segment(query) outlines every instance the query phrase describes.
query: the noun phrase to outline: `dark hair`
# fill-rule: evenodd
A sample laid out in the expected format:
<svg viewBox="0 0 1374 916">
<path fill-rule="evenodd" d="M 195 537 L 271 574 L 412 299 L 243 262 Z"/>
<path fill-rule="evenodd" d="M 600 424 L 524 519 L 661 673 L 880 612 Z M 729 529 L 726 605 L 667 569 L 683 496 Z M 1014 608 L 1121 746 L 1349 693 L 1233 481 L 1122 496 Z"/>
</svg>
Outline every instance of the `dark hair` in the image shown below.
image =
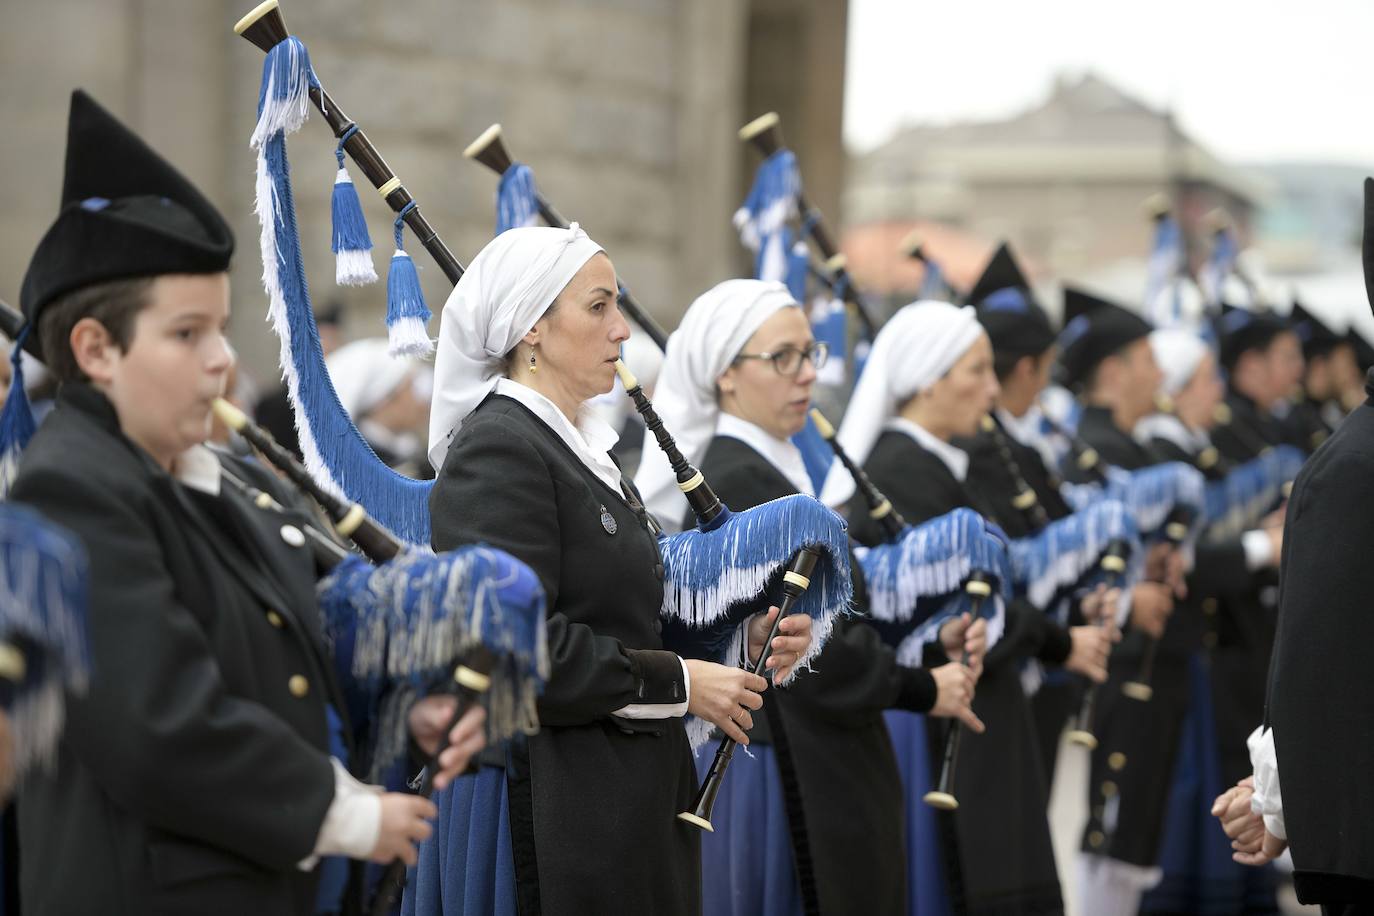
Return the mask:
<svg viewBox="0 0 1374 916">
<path fill-rule="evenodd" d="M 993 368 L 999 383 L 1005 382 L 1007 378 L 1011 375 L 1022 360 L 1028 358 L 1038 362 L 1043 354 L 1031 354 L 1004 351 L 994 352 Z"/>
<path fill-rule="evenodd" d="M 86 381 L 86 377 L 79 367 L 70 345 L 71 330 L 83 318 L 93 318 L 106 328 L 121 353 L 127 353 L 133 337 L 135 318 L 150 302 L 149 292 L 155 277 L 141 277 L 105 282 L 86 286 L 58 297 L 41 310 L 37 328 L 44 362 L 59 382 Z"/>
</svg>

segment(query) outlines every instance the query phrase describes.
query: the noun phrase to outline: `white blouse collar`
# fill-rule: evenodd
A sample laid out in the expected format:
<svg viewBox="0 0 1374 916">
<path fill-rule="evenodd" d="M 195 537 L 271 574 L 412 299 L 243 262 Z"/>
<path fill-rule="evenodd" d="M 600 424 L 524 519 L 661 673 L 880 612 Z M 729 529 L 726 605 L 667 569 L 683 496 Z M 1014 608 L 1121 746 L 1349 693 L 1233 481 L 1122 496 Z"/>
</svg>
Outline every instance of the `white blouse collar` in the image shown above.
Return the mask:
<svg viewBox="0 0 1374 916">
<path fill-rule="evenodd" d="M 735 438 L 744 442 L 760 454 L 794 486 L 800 494 L 815 496 L 814 486 L 807 471 L 800 451 L 790 440 L 779 440 L 756 425 L 732 414 L 721 412 L 717 418 L 716 435 Z"/>
<path fill-rule="evenodd" d="M 1155 413 L 1144 418 L 1136 426 L 1133 432 L 1135 440 L 1147 445 L 1151 439 L 1161 439 L 1171 442 L 1190 454 L 1199 453 L 1210 445 L 1210 439 L 1206 433 L 1192 430 L 1175 415 L 1161 413 Z"/>
<path fill-rule="evenodd" d="M 967 453 L 955 446 L 936 437 L 919 425 L 903 417 L 898 416 L 888 419 L 885 428 L 902 432 L 909 436 L 925 449 L 935 454 L 945 464 L 957 481 L 964 482 L 967 476 L 969 457 Z"/>
<path fill-rule="evenodd" d="M 210 448 L 202 444 L 196 444 L 177 456 L 173 475 L 176 480 L 191 489 L 216 497 L 220 493 L 221 467 L 219 460 Z"/>
<path fill-rule="evenodd" d="M 551 400 L 531 388 L 507 378 L 500 378 L 497 383 L 495 393 L 509 397 L 525 406 L 558 435 L 588 469 L 615 492 L 621 493 L 621 470 L 610 457 L 609 451 L 617 443 L 619 436 L 613 428 L 598 417 L 584 404 L 579 410 L 575 426 Z"/>
</svg>

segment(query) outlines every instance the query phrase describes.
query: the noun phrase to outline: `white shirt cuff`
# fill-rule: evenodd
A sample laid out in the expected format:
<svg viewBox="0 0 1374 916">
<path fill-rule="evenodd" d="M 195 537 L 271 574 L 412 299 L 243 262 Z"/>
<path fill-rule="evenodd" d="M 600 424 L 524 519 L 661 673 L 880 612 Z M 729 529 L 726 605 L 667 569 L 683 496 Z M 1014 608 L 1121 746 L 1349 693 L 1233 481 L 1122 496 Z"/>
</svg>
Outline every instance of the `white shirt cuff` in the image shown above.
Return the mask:
<svg viewBox="0 0 1374 916">
<path fill-rule="evenodd" d="M 1257 529 L 1244 532 L 1241 537 L 1241 541 L 1245 556 L 1247 570 L 1252 572 L 1257 570 L 1276 565 L 1278 558 L 1273 556 L 1272 544 L 1268 534 L 1262 530 Z"/>
<path fill-rule="evenodd" d="M 666 704 L 631 704 L 614 711 L 612 715 L 627 719 L 656 719 L 679 718 L 687 714 L 691 691 L 690 674 L 685 661 L 679 657 L 684 683 L 684 698 L 680 703 Z"/>
<path fill-rule="evenodd" d="M 339 855 L 357 859 L 366 859 L 377 845 L 381 823 L 381 788 L 365 784 L 355 779 L 337 759 L 331 757 L 335 778 L 335 793 L 320 829 L 313 853 L 297 864 L 301 871 L 311 871 L 321 857 Z"/>
<path fill-rule="evenodd" d="M 1254 787 L 1251 804 L 1251 811 L 1263 817 L 1266 830 L 1278 839 L 1287 840 L 1276 751 L 1272 730 L 1259 727 L 1247 739 L 1253 771 Z"/>
</svg>

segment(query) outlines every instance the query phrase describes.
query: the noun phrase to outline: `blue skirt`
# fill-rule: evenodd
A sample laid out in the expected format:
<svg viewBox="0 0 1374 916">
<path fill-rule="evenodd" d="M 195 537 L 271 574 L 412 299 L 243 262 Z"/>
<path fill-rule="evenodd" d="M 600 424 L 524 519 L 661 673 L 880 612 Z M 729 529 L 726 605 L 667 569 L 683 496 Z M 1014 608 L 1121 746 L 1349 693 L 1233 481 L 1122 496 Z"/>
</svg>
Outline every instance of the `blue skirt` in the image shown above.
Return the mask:
<svg viewBox="0 0 1374 916">
<path fill-rule="evenodd" d="M 439 809 L 432 836 L 420 846 L 418 866 L 410 871 L 402 905 L 403 916 L 515 916 L 516 904 L 513 858 L 504 768 L 484 765 L 476 775 L 462 777 L 433 797 Z"/>
<path fill-rule="evenodd" d="M 702 832 L 702 916 L 793 916 L 802 912 L 801 896 L 794 866 L 786 807 L 773 746 L 757 744 L 746 749 L 737 748 L 711 814 L 713 832 Z M 694 758 L 699 777 L 704 779 L 720 743 L 714 739 L 698 749 Z"/>
<path fill-rule="evenodd" d="M 1222 784 L 1220 758 L 1213 712 L 1211 677 L 1202 656 L 1196 652 L 1189 660 L 1190 703 L 1184 724 L 1166 812 L 1159 861 L 1163 874 L 1161 882 L 1143 896 L 1141 913 L 1222 916 L 1239 913 L 1277 913 L 1274 867 L 1254 868 L 1233 862 L 1230 842 L 1210 810 L 1214 799 L 1229 787 Z"/>
<path fill-rule="evenodd" d="M 934 810 L 921 800 L 934 784 L 931 772 L 925 717 L 910 712 L 889 710 L 884 715 L 902 779 L 905 807 L 908 901 L 907 916 L 949 916 L 951 909 L 948 899 L 939 827 Z"/>
</svg>

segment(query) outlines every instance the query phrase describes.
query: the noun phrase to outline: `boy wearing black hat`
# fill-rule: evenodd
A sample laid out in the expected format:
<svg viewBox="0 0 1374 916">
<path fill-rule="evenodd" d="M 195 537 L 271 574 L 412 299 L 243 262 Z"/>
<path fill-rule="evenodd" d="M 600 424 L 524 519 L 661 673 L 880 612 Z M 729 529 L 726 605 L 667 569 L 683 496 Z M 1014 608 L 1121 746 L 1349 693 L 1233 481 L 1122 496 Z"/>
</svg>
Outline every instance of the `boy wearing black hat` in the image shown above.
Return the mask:
<svg viewBox="0 0 1374 916">
<path fill-rule="evenodd" d="M 1286 441 L 1307 452 L 1312 452 L 1333 433 L 1345 413 L 1339 405 L 1340 381 L 1357 371 L 1354 348 L 1348 338 L 1336 332 L 1295 300 L 1289 320 L 1301 342 L 1304 368 L 1301 386 L 1293 394 L 1293 404 L 1283 422 Z"/>
<path fill-rule="evenodd" d="M 90 692 L 69 703 L 68 724 L 53 767 L 27 781 L 20 792 L 21 895 L 26 914 L 137 913 L 309 914 L 314 911 L 319 856 L 414 860 L 414 843 L 429 833 L 430 802 L 362 785 L 338 761 L 348 744 L 342 701 L 322 638 L 314 594 L 316 571 L 296 512 L 263 510 L 226 486 L 222 460 L 202 445 L 232 357 L 223 334 L 228 320 L 228 266 L 234 240 L 222 217 L 189 181 L 80 90 L 72 98 L 62 210 L 32 258 L 21 296 L 29 337 L 62 383 L 56 408 L 30 443 L 11 494 L 75 533 L 90 553 Z M 481 743 L 476 715 L 455 732 L 462 742 L 443 763 L 453 773 Z M 271 476 L 234 462 L 233 468 L 270 492 Z M 429 699 L 412 721 L 432 721 L 444 701 Z"/>
</svg>

